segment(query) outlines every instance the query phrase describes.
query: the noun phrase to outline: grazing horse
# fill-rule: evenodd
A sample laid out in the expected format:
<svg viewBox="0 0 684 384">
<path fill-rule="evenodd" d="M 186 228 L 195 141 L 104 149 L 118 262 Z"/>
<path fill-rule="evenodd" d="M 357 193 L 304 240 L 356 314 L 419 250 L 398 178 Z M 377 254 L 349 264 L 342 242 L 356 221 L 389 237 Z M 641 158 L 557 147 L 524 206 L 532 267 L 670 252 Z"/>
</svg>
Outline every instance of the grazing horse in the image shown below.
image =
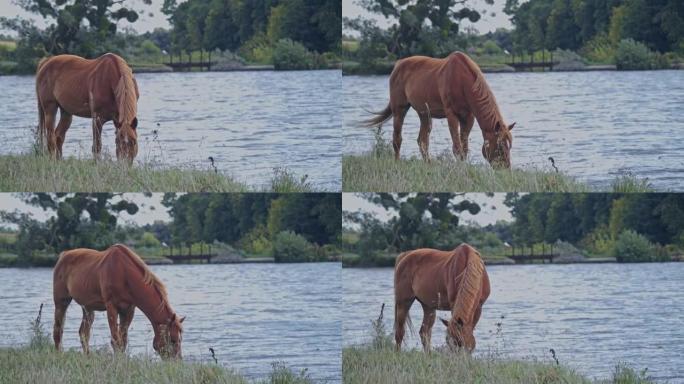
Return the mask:
<svg viewBox="0 0 684 384">
<path fill-rule="evenodd" d="M 430 352 L 432 327 L 435 321 L 436 310 L 450 310 L 453 317 L 448 321 L 440 319 L 447 327 L 447 343 L 452 349 L 464 348 L 471 353 L 475 347 L 474 329 L 480 317 L 483 305 L 490 293 L 489 279 L 482 260 L 478 252 L 468 244 L 462 244 L 451 251 L 442 251 L 431 249 L 419 249 L 402 253 L 398 256 L 395 266 L 394 284 L 395 294 L 395 333 L 396 349 L 400 350 L 404 335 L 406 321 L 410 324 L 409 311 L 415 299 L 421 303 L 424 313 L 423 322 L 419 332 L 424 350 Z"/>
<path fill-rule="evenodd" d="M 93 142 L 92 151 L 95 157 L 99 157 L 101 150 L 101 137 L 103 124 L 113 120 L 116 130 L 116 158 L 132 161 L 137 154 L 137 102 L 139 95 L 137 84 L 130 68 L 122 58 L 112 53 L 107 53 L 94 60 L 88 60 L 74 55 L 60 55 L 44 59 L 39 63 L 36 76 L 36 90 L 38 102 L 39 126 L 39 134 L 43 143 L 47 143 L 48 152 L 57 158 L 61 158 L 66 133 L 71 124 L 73 115 L 92 119 Z M 55 121 L 58 108 L 60 112 L 60 120 L 55 130 Z"/>
<path fill-rule="evenodd" d="M 463 160 L 467 158 L 468 150 L 468 138 L 476 117 L 482 131 L 484 142 L 482 149 L 483 156 L 492 165 L 510 168 L 510 152 L 512 144 L 511 131 L 516 123 L 506 125 L 497 105 L 496 100 L 478 66 L 463 52 L 455 52 L 443 59 L 438 59 L 421 56 L 408 57 L 397 62 L 390 76 L 390 101 L 385 109 L 374 114 L 378 116 L 362 122 L 366 127 L 379 127 L 393 116 L 393 143 L 395 158 L 399 159 L 402 136 L 402 126 L 407 111 L 411 106 L 418 114 L 421 122 L 418 140 L 419 148 L 423 159 L 429 160 L 429 137 L 432 125 L 432 118 L 447 118 L 453 144 L 452 149 L 455 156 Z"/>
<path fill-rule="evenodd" d="M 101 252 L 90 249 L 76 249 L 62 252 L 54 269 L 53 282 L 53 295 L 55 306 L 54 340 L 57 350 L 61 350 L 61 342 L 66 311 L 73 298 L 82 307 L 83 317 L 79 332 L 82 348 L 86 354 L 89 350 L 88 344 L 95 311 L 106 311 L 111 335 L 111 344 L 115 351 L 125 351 L 128 339 L 128 329 L 132 321 L 136 307 L 140 309 L 151 322 L 154 332 L 153 348 L 164 358 L 181 358 L 182 324 L 185 318 L 179 318 L 169 303 L 165 286 L 149 269 L 140 257 L 124 245 L 116 244 Z"/>
</svg>

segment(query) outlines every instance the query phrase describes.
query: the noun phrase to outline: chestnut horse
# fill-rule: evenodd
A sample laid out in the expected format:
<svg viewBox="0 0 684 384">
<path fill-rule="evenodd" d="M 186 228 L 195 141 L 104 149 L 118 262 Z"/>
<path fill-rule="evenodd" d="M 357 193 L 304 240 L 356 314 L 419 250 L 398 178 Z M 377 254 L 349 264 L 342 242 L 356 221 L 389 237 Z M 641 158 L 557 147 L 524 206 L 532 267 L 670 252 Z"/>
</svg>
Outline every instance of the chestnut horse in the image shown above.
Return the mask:
<svg viewBox="0 0 684 384">
<path fill-rule="evenodd" d="M 137 154 L 137 102 L 139 95 L 137 84 L 130 68 L 122 58 L 112 53 L 108 53 L 92 61 L 74 55 L 60 55 L 44 59 L 39 63 L 36 76 L 36 90 L 38 102 L 39 130 L 40 139 L 47 144 L 48 152 L 57 158 L 61 158 L 66 133 L 71 124 L 73 115 L 92 119 L 93 142 L 92 151 L 96 158 L 100 155 L 102 127 L 107 121 L 113 121 L 116 129 L 116 158 L 132 161 Z M 58 108 L 60 112 L 60 120 L 55 130 L 55 121 Z"/>
<path fill-rule="evenodd" d="M 165 286 L 149 269 L 141 258 L 124 245 L 116 244 L 101 252 L 90 249 L 76 249 L 62 252 L 54 269 L 53 282 L 53 294 L 55 306 L 54 340 L 57 350 L 61 350 L 61 342 L 66 311 L 73 298 L 82 307 L 83 317 L 79 332 L 82 348 L 86 354 L 89 350 L 88 344 L 95 311 L 106 311 L 111 335 L 111 344 L 115 351 L 125 351 L 128 339 L 128 329 L 132 321 L 136 307 L 140 309 L 151 322 L 154 332 L 153 348 L 164 358 L 181 358 L 182 324 L 184 318 L 179 318 L 169 303 Z"/>
<path fill-rule="evenodd" d="M 436 310 L 449 310 L 452 314 L 450 321 L 439 319 L 447 326 L 447 344 L 453 348 L 464 348 L 471 353 L 475 347 L 474 329 L 480 317 L 483 305 L 490 293 L 489 278 L 479 253 L 465 242 L 451 251 L 443 251 L 431 249 L 419 249 L 402 253 L 397 258 L 395 266 L 394 284 L 395 294 L 395 333 L 396 349 L 400 350 L 404 335 L 406 321 L 410 324 L 409 311 L 415 299 L 421 303 L 424 313 L 423 322 L 419 332 L 424 350 L 430 352 L 432 327 L 435 321 Z"/>
<path fill-rule="evenodd" d="M 423 159 L 429 160 L 429 137 L 432 125 L 432 118 L 447 118 L 453 144 L 452 149 L 455 156 L 463 160 L 468 155 L 468 138 L 476 117 L 482 131 L 484 142 L 482 149 L 483 156 L 492 165 L 510 168 L 510 152 L 512 144 L 511 130 L 515 124 L 506 125 L 497 105 L 496 100 L 478 66 L 463 52 L 455 52 L 443 59 L 438 59 L 421 56 L 408 57 L 397 62 L 390 76 L 390 101 L 385 109 L 374 114 L 378 116 L 362 122 L 368 127 L 379 127 L 393 116 L 393 143 L 395 158 L 399 159 L 400 149 L 402 141 L 402 126 L 407 111 L 411 106 L 418 114 L 421 122 L 418 140 L 419 148 Z"/>
</svg>

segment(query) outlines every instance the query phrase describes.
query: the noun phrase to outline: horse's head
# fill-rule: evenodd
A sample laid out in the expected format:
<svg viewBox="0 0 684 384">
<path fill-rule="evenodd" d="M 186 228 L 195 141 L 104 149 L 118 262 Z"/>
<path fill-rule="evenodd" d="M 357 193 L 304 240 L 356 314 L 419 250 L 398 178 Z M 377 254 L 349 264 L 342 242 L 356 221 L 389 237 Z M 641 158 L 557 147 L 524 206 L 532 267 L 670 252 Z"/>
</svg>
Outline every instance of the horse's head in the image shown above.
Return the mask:
<svg viewBox="0 0 684 384">
<path fill-rule="evenodd" d="M 484 142 L 482 149 L 483 157 L 494 167 L 502 167 L 510 169 L 511 165 L 510 158 L 510 152 L 512 145 L 512 136 L 511 131 L 515 125 L 515 123 L 506 126 L 501 120 L 496 122 L 493 132 L 485 133 Z"/>
<path fill-rule="evenodd" d="M 154 330 L 155 334 L 153 345 L 154 350 L 158 352 L 163 359 L 182 359 L 182 352 L 181 348 L 182 336 L 183 331 L 182 326 L 185 317 L 179 318 L 175 313 L 165 323 L 157 324 Z"/>
<path fill-rule="evenodd" d="M 115 122 L 116 132 L 116 150 L 117 160 L 126 159 L 131 163 L 136 156 L 138 151 L 137 136 L 137 130 L 138 120 L 136 116 L 129 122 Z"/>
<path fill-rule="evenodd" d="M 476 344 L 472 325 L 464 324 L 460 318 L 456 319 L 452 317 L 450 321 L 440 318 L 442 322 L 447 328 L 446 342 L 450 349 L 455 350 L 459 350 L 463 348 L 470 353 L 475 349 Z"/>
</svg>

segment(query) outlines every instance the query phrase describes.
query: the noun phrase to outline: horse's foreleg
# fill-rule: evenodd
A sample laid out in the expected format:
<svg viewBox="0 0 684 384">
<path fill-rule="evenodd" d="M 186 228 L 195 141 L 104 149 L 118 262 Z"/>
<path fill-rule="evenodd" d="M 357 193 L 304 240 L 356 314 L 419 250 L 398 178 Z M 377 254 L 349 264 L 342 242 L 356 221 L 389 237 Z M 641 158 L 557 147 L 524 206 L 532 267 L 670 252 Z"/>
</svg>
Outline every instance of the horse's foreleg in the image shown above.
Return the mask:
<svg viewBox="0 0 684 384">
<path fill-rule="evenodd" d="M 430 161 L 429 152 L 429 139 L 431 128 L 432 120 L 429 112 L 425 113 L 419 113 L 420 120 L 421 124 L 418 139 L 418 143 L 422 158 L 426 161 Z"/>
<path fill-rule="evenodd" d="M 461 134 L 459 134 L 459 121 L 456 115 L 452 111 L 447 111 L 446 115 L 452 140 L 452 151 L 454 156 L 462 160 L 465 160 L 465 156 L 463 151 L 461 139 Z"/>
<path fill-rule="evenodd" d="M 71 298 L 67 298 L 61 299 L 55 298 L 54 302 L 55 306 L 55 318 L 53 330 L 53 337 L 55 344 L 56 350 L 61 351 L 62 349 L 62 344 L 61 344 L 63 332 L 64 321 L 67 309 L 71 301 Z"/>
<path fill-rule="evenodd" d="M 466 117 L 459 120 L 461 125 L 460 134 L 460 141 L 463 155 L 462 160 L 466 159 L 468 155 L 469 136 L 472 128 L 474 124 L 474 115 L 469 113 Z"/>
<path fill-rule="evenodd" d="M 395 301 L 395 321 L 394 325 L 396 348 L 397 351 L 401 350 L 401 345 L 405 334 L 405 330 L 406 324 L 409 314 L 410 308 L 413 302 L 413 299 L 406 301 Z"/>
<path fill-rule="evenodd" d="M 115 352 L 119 352 L 122 351 L 121 345 L 122 345 L 118 326 L 117 322 L 118 314 L 118 310 L 114 304 L 110 303 L 105 304 L 107 315 L 111 336 L 111 344 Z"/>
<path fill-rule="evenodd" d="M 94 115 L 92 119 L 93 142 L 92 149 L 93 154 L 95 159 L 99 159 L 100 154 L 102 145 L 101 144 L 101 139 L 103 123 L 98 116 Z"/>
<path fill-rule="evenodd" d="M 423 321 L 419 332 L 424 350 L 427 353 L 429 353 L 431 349 L 431 336 L 432 328 L 435 322 L 436 316 L 436 310 L 431 308 L 426 307 L 423 303 L 423 313 L 424 311 Z"/>
<path fill-rule="evenodd" d="M 125 311 L 119 313 L 119 333 L 121 338 L 122 344 L 122 350 L 125 351 L 127 347 L 128 335 L 128 329 L 133 319 L 135 311 L 135 307 L 131 305 L 131 308 Z"/>
<path fill-rule="evenodd" d="M 72 121 L 72 115 L 66 112 L 62 109 L 60 109 L 60 119 L 56 129 L 55 136 L 57 156 L 58 158 L 62 158 L 62 151 L 63 145 L 65 138 L 66 133 L 70 126 Z"/>
<path fill-rule="evenodd" d="M 395 159 L 399 161 L 400 155 L 400 150 L 402 142 L 402 129 L 405 116 L 407 112 L 408 108 L 403 107 L 401 108 L 393 108 L 393 147 L 395 155 Z"/>
<path fill-rule="evenodd" d="M 83 351 L 87 354 L 89 353 L 89 342 L 91 330 L 92 325 L 94 321 L 94 311 L 90 311 L 83 307 L 82 308 L 83 316 L 80 328 L 79 329 L 79 335 Z"/>
</svg>

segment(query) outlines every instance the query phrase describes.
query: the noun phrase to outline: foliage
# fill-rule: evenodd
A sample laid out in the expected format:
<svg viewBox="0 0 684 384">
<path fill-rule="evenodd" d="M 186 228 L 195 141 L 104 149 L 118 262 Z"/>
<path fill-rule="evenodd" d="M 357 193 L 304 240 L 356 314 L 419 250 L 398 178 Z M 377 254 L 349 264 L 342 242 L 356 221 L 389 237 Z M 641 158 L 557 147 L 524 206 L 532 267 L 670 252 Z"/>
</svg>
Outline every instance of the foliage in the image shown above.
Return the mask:
<svg viewBox="0 0 684 384">
<path fill-rule="evenodd" d="M 653 52 L 644 44 L 635 41 L 631 39 L 621 40 L 618 45 L 615 54 L 615 62 L 619 70 L 643 70 L 667 68 L 670 67 L 666 57 L 660 54 Z"/>
<path fill-rule="evenodd" d="M 618 236 L 613 249 L 613 256 L 620 262 L 635 262 L 650 261 L 653 259 L 654 249 L 653 245 L 646 237 L 631 230 L 626 230 Z"/>
<path fill-rule="evenodd" d="M 160 241 L 156 238 L 154 234 L 150 232 L 144 232 L 141 237 L 139 244 L 144 247 L 158 247 L 161 245 Z"/>
<path fill-rule="evenodd" d="M 300 43 L 287 39 L 282 39 L 274 44 L 272 61 L 276 70 L 296 70 L 313 69 L 313 54 L 307 50 L 305 46 Z"/>
<path fill-rule="evenodd" d="M 276 235 L 273 241 L 273 255 L 276 262 L 310 262 L 316 260 L 316 251 L 313 245 L 302 236 L 290 231 L 283 231 Z"/>
</svg>

